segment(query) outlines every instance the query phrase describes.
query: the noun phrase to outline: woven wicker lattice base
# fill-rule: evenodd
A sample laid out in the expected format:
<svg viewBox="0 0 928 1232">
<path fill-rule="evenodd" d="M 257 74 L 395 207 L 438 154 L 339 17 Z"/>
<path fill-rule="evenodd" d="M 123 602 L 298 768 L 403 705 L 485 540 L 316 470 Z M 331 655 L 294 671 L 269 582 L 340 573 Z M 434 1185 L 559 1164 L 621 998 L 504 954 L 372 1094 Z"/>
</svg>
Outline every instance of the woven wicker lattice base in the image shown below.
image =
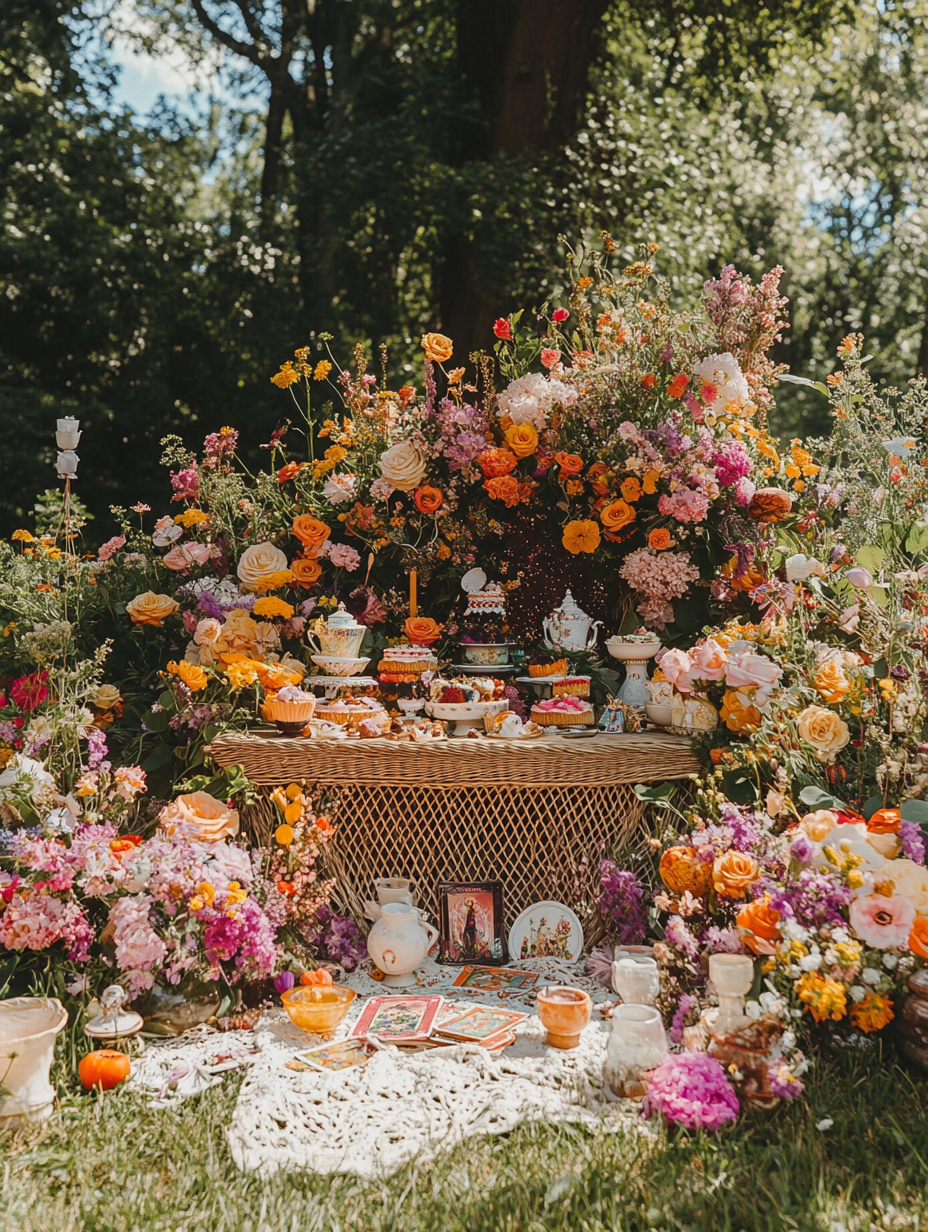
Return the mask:
<svg viewBox="0 0 928 1232">
<path fill-rule="evenodd" d="M 531 902 L 555 898 L 576 910 L 587 930 L 596 923 L 591 899 L 599 861 L 605 852 L 634 844 L 642 836 L 645 809 L 633 791 L 633 783 L 683 777 L 699 769 L 686 741 L 651 736 L 605 737 L 573 744 L 557 736 L 533 742 L 531 749 L 506 749 L 509 742 L 453 741 L 421 749 L 377 740 L 356 743 L 288 740 L 240 735 L 214 741 L 212 754 L 222 766 L 240 762 L 251 779 L 269 786 L 300 777 L 327 787 L 336 797 L 337 832 L 326 853 L 326 873 L 338 882 L 333 904 L 358 918 L 378 876 L 406 876 L 416 883 L 419 903 L 433 911 L 438 880 L 502 879 L 507 926 Z M 263 800 L 243 815 L 243 830 L 254 842 L 265 842 L 275 821 L 270 803 Z"/>
</svg>

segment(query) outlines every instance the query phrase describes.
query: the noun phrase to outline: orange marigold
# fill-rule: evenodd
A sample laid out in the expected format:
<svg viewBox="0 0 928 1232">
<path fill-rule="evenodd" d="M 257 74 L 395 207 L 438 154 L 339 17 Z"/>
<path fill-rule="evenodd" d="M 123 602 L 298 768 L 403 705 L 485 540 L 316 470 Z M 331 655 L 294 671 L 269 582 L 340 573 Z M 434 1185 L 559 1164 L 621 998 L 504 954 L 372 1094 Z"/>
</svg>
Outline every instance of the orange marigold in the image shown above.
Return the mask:
<svg viewBox="0 0 928 1232">
<path fill-rule="evenodd" d="M 517 466 L 517 460 L 515 456 L 510 450 L 502 448 L 491 448 L 480 455 L 478 461 L 485 476 L 489 479 L 496 478 L 508 475 Z"/>
<path fill-rule="evenodd" d="M 511 474 L 485 480 L 484 487 L 491 498 L 504 501 L 508 507 L 512 507 L 520 502 L 520 484 Z"/>
<path fill-rule="evenodd" d="M 564 528 L 562 541 L 565 548 L 574 555 L 594 552 L 601 542 L 601 535 L 599 526 L 594 520 L 574 520 L 568 523 Z"/>
<path fill-rule="evenodd" d="M 852 1004 L 850 1015 L 851 1022 L 858 1029 L 865 1033 L 871 1033 L 881 1029 L 894 1019 L 894 1014 L 890 998 L 874 993 L 869 993 L 860 1001 Z"/>
<path fill-rule="evenodd" d="M 662 551 L 670 547 L 672 541 L 670 533 L 666 528 L 656 528 L 651 531 L 648 536 L 648 547 L 653 550 Z"/>
</svg>

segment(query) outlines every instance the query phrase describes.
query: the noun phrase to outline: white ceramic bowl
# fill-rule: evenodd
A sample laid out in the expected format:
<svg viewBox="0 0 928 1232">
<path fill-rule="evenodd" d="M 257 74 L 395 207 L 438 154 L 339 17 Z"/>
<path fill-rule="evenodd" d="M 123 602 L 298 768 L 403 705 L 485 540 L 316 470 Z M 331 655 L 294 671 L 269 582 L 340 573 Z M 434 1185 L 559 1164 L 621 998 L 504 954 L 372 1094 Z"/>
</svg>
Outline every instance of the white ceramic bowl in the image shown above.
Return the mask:
<svg viewBox="0 0 928 1232">
<path fill-rule="evenodd" d="M 312 662 L 321 668 L 326 675 L 337 677 L 350 677 L 361 673 L 370 661 L 370 657 L 354 658 L 344 658 L 319 654 L 311 656 Z"/>
<path fill-rule="evenodd" d="M 672 723 L 672 708 L 668 705 L 649 702 L 645 704 L 644 708 L 647 719 L 654 724 L 661 727 L 669 727 Z"/>
<path fill-rule="evenodd" d="M 653 657 L 662 648 L 659 640 L 652 641 L 630 642 L 615 636 L 608 639 L 605 644 L 607 650 L 612 657 L 624 662 L 638 662 L 645 661 Z"/>
</svg>

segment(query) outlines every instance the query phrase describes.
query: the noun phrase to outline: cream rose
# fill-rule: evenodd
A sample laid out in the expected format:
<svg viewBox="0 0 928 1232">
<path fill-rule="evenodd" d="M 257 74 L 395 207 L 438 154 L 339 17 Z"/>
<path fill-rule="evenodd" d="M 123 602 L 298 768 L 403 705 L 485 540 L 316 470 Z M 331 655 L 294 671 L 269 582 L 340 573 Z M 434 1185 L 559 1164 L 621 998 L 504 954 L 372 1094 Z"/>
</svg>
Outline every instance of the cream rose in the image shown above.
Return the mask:
<svg viewBox="0 0 928 1232">
<path fill-rule="evenodd" d="M 810 705 L 799 715 L 797 726 L 800 737 L 813 748 L 816 758 L 822 763 L 833 763 L 839 751 L 849 743 L 850 733 L 847 724 L 834 713 L 822 707 Z"/>
<path fill-rule="evenodd" d="M 223 627 L 216 618 L 206 618 L 199 621 L 193 635 L 193 641 L 199 646 L 206 645 L 213 646 L 221 639 Z"/>
<path fill-rule="evenodd" d="M 900 859 L 887 862 L 880 871 L 880 880 L 892 879 L 894 886 L 894 893 L 912 903 L 919 917 L 928 917 L 928 869 L 908 859 Z"/>
<path fill-rule="evenodd" d="M 273 574 L 287 571 L 289 566 L 285 553 L 270 543 L 258 543 L 247 548 L 238 562 L 237 575 L 246 590 L 256 590 L 263 580 Z"/>
<path fill-rule="evenodd" d="M 238 812 L 227 807 L 224 803 L 207 793 L 201 791 L 180 796 L 160 812 L 159 819 L 161 828 L 169 835 L 173 835 L 179 826 L 183 835 L 195 842 L 208 843 L 217 842 L 228 836 L 233 837 L 238 833 L 239 825 Z"/>
<path fill-rule="evenodd" d="M 145 592 L 126 604 L 126 611 L 134 624 L 160 626 L 163 620 L 178 610 L 179 604 L 166 595 L 150 592 Z"/>
<path fill-rule="evenodd" d="M 220 653 L 224 650 L 243 652 L 252 650 L 256 647 L 258 625 L 246 610 L 238 608 L 228 613 L 226 620 L 222 627 L 221 637 L 214 647 L 215 653 Z"/>
<path fill-rule="evenodd" d="M 813 842 L 820 843 L 839 823 L 838 815 L 830 810 L 820 810 L 804 815 L 800 823 L 800 827 Z M 865 836 L 862 827 L 858 832 L 861 838 Z"/>
<path fill-rule="evenodd" d="M 382 475 L 394 488 L 403 491 L 410 491 L 421 485 L 427 470 L 427 459 L 424 452 L 408 441 L 400 441 L 385 451 L 381 456 L 379 464 Z"/>
<path fill-rule="evenodd" d="M 122 696 L 118 688 L 109 684 L 105 684 L 100 686 L 91 700 L 91 704 L 98 709 L 103 710 L 110 710 L 122 701 Z"/>
</svg>

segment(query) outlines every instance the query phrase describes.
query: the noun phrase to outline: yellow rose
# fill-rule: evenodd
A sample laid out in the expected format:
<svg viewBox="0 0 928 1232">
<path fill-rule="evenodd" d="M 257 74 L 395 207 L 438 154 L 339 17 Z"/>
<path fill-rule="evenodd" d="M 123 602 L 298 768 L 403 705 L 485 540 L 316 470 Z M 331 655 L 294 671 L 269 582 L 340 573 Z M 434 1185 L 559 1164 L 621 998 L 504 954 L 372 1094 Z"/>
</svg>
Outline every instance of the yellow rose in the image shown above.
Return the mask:
<svg viewBox="0 0 928 1232">
<path fill-rule="evenodd" d="M 529 422 L 515 424 L 506 431 L 507 444 L 517 458 L 525 458 L 535 453 L 538 446 L 538 434 L 536 428 Z"/>
<path fill-rule="evenodd" d="M 850 733 L 847 724 L 833 712 L 822 707 L 813 705 L 808 707 L 798 716 L 797 727 L 800 737 L 813 748 L 816 758 L 822 763 L 833 763 L 839 751 L 849 743 Z"/>
<path fill-rule="evenodd" d="M 851 685 L 840 666 L 833 662 L 826 662 L 816 671 L 814 679 L 815 688 L 827 703 L 839 704 L 850 690 Z"/>
<path fill-rule="evenodd" d="M 149 591 L 139 595 L 126 605 L 126 611 L 134 624 L 160 627 L 162 621 L 178 610 L 179 604 L 166 595 L 159 594 Z"/>
<path fill-rule="evenodd" d="M 744 898 L 747 889 L 760 878 L 760 868 L 757 861 L 747 854 L 735 851 L 729 851 L 715 859 L 713 866 L 713 884 L 717 893 L 736 898 Z"/>
<path fill-rule="evenodd" d="M 227 614 L 226 621 L 221 627 L 221 634 L 219 639 L 212 647 L 214 653 L 225 651 L 249 652 L 255 648 L 257 641 L 257 624 L 245 609 L 235 609 Z M 203 645 L 201 643 L 201 662 Z"/>
<path fill-rule="evenodd" d="M 237 575 L 243 586 L 248 590 L 257 590 L 263 580 L 276 573 L 280 573 L 288 570 L 288 562 L 284 553 L 272 544 L 266 542 L 253 545 L 246 549 L 239 561 L 237 568 Z"/>
<path fill-rule="evenodd" d="M 401 491 L 410 491 L 420 486 L 425 477 L 427 469 L 427 456 L 409 441 L 400 441 L 385 451 L 380 457 L 379 464 L 382 475 L 395 488 Z"/>
<path fill-rule="evenodd" d="M 98 709 L 103 710 L 110 710 L 123 700 L 118 688 L 109 684 L 105 684 L 100 686 L 94 696 L 91 700 L 91 704 Z"/>
<path fill-rule="evenodd" d="M 443 363 L 450 359 L 453 353 L 453 343 L 448 337 L 437 333 L 428 333 L 422 337 L 421 344 L 427 358 L 434 363 Z"/>
<path fill-rule="evenodd" d="M 238 833 L 239 825 L 238 813 L 208 793 L 200 791 L 180 796 L 160 812 L 159 819 L 161 828 L 170 836 L 180 827 L 181 833 L 195 842 L 206 843 L 218 842 L 227 836 L 232 837 Z"/>
</svg>

